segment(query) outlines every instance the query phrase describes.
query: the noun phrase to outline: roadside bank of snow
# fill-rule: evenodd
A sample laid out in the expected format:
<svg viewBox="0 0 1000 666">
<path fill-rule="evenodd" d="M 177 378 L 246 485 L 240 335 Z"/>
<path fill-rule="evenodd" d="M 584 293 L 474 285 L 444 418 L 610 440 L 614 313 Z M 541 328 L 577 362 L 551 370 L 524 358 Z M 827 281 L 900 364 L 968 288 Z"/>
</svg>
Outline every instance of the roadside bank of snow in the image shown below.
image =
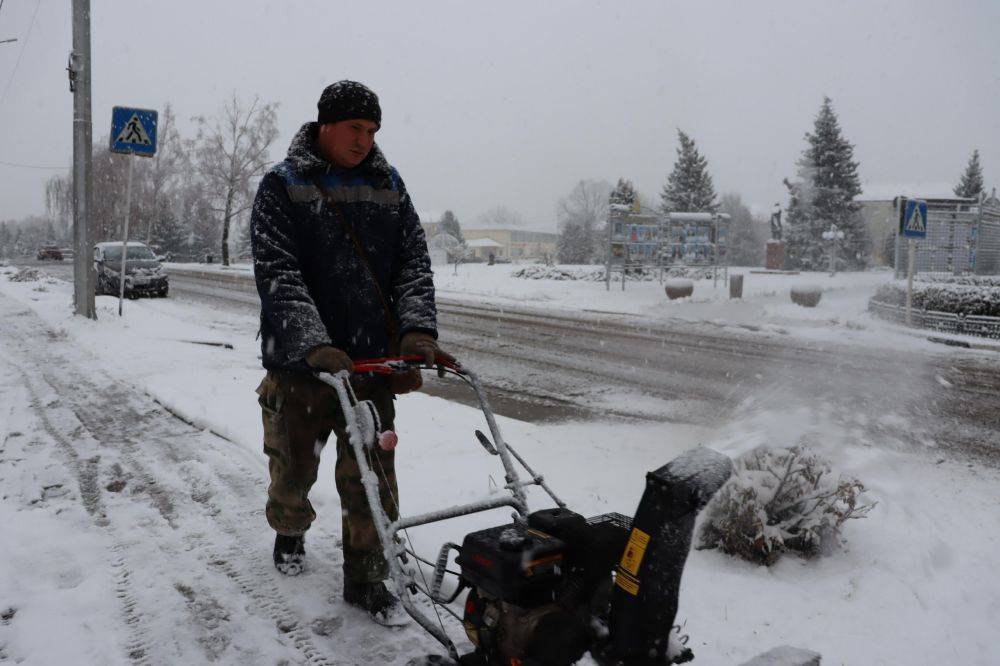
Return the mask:
<svg viewBox="0 0 1000 666">
<path fill-rule="evenodd" d="M 848 550 L 811 563 L 787 558 L 771 569 L 756 568 L 709 551 L 693 551 L 685 574 L 680 612 L 700 664 L 735 664 L 782 642 L 820 651 L 828 664 L 993 664 L 1000 660 L 991 625 L 1000 610 L 998 522 L 997 471 L 878 447 L 845 427 L 839 416 L 808 404 L 768 410 L 749 403 L 738 419 L 717 428 L 658 423 L 568 423 L 539 426 L 498 418 L 506 438 L 537 468 L 570 506 L 585 514 L 619 511 L 631 514 L 643 490 L 644 475 L 692 446 L 705 445 L 734 456 L 757 444 L 810 439 L 847 472 L 859 476 L 879 504 L 868 519 L 847 524 Z M 69 285 L 58 281 L 12 283 L 0 274 L 0 293 L 30 308 L 45 322 L 34 345 L 55 334 L 79 345 L 81 362 L 148 394 L 190 420 L 223 435 L 244 454 L 261 450 L 261 423 L 253 389 L 261 376 L 255 317 L 243 317 L 172 299 L 127 301 L 120 320 L 114 298 L 98 297 L 99 319 L 93 322 L 71 316 Z M 413 395 L 397 401 L 400 442 L 397 461 L 404 513 L 415 513 L 479 496 L 503 481 L 498 469 L 474 440 L 473 429 L 484 427 L 478 411 L 425 395 Z M 30 601 L 27 617 L 46 611 L 54 584 L 16 587 L 17 563 L 25 563 L 39 550 L 53 555 L 36 561 L 40 578 L 59 579 L 61 544 L 73 540 L 82 572 L 98 566 L 100 555 L 84 523 L 69 522 L 73 535 L 61 534 L 27 512 L 3 505 L 3 517 L 18 536 L 0 569 L 0 587 Z M 91 630 L 114 635 L 104 579 L 85 575 L 53 622 L 69 644 Z M 339 505 L 332 478 L 332 456 L 328 453 L 312 498 L 320 516 L 311 538 L 333 540 L 339 533 Z M 431 555 L 444 540 L 459 540 L 465 531 L 505 521 L 501 511 L 413 531 L 409 534 L 423 554 Z M 25 406 L 16 400 L 16 378 L 7 378 L 8 429 L 30 427 L 17 421 Z M 46 461 L 29 459 L 17 463 L 26 483 L 46 484 Z M 0 628 L 0 644 L 9 644 L 12 654 L 28 643 L 15 622 Z M 104 609 L 93 629 L 72 608 L 85 603 Z M 257 654 L 260 663 L 274 663 L 282 653 Z M 411 635 L 386 634 L 379 640 L 412 641 Z M 546 506 L 543 496 L 533 491 L 534 508 Z M 290 584 L 308 591 L 309 576 Z M 263 499 L 263 485 L 259 497 L 243 497 L 250 506 Z M 197 343 L 228 342 L 233 349 Z M 259 453 L 261 479 L 265 476 L 265 458 Z M 269 558 L 265 549 L 245 556 Z"/>
</svg>

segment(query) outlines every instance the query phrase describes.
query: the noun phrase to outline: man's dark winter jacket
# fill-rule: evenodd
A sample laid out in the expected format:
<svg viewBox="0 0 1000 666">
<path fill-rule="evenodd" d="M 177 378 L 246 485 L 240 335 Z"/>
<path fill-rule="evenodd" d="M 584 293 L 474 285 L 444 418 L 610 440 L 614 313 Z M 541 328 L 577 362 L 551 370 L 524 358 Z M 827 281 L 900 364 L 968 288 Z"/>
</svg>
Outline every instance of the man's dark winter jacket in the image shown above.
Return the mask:
<svg viewBox="0 0 1000 666">
<path fill-rule="evenodd" d="M 261 302 L 262 360 L 266 369 L 305 370 L 304 356 L 317 345 L 333 344 L 355 359 L 385 356 L 388 352 L 388 324 L 379 294 L 345 227 L 345 221 L 354 228 L 385 296 L 398 319 L 400 335 L 416 330 L 436 334 L 436 313 L 431 268 L 423 230 L 398 172 L 388 164 L 377 145 L 359 166 L 348 170 L 334 167 L 318 154 L 314 146 L 318 125 L 307 122 L 292 141 L 286 159 L 272 168 L 260 182 L 251 217 L 251 239 L 256 283 Z M 321 184 L 326 196 L 322 197 L 316 184 Z"/>
</svg>

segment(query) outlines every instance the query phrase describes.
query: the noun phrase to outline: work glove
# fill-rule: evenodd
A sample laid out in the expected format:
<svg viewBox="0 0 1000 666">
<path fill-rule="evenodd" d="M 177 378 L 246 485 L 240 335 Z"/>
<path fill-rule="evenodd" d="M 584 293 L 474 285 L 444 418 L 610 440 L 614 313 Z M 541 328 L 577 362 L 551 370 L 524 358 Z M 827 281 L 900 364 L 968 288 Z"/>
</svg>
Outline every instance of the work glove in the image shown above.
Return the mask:
<svg viewBox="0 0 1000 666">
<path fill-rule="evenodd" d="M 355 369 L 353 363 L 347 354 L 342 350 L 331 345 L 321 345 L 314 348 L 307 354 L 305 359 L 307 364 L 312 368 L 317 370 L 335 374 L 344 369 L 350 373 Z"/>
<path fill-rule="evenodd" d="M 437 357 L 455 363 L 454 357 L 440 349 L 434 336 L 424 332 L 412 331 L 402 336 L 401 343 L 401 355 L 406 356 L 415 355 L 424 357 L 427 366 L 435 366 Z M 442 366 L 438 366 L 438 375 L 444 377 L 444 372 Z"/>
</svg>

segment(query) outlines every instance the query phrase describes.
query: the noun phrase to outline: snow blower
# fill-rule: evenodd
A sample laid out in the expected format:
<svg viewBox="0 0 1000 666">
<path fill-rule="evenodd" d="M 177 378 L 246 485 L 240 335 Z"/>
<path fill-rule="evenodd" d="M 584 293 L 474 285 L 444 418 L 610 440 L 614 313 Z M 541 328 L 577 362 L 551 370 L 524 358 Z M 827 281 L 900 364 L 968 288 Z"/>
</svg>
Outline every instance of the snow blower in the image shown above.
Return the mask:
<svg viewBox="0 0 1000 666">
<path fill-rule="evenodd" d="M 383 432 L 372 403 L 357 400 L 346 372 L 318 376 L 337 391 L 347 422 L 350 443 L 361 468 L 363 485 L 389 568 L 390 585 L 411 618 L 445 647 L 448 657 L 437 655 L 414 658 L 409 665 L 456 664 L 463 666 L 570 666 L 588 653 L 600 666 L 638 666 L 681 663 L 694 658 L 675 622 L 681 576 L 690 547 L 695 517 L 731 474 L 732 464 L 728 457 L 706 448 L 693 449 L 647 475 L 645 490 L 633 519 L 615 512 L 587 518 L 567 508 L 547 484 L 502 437 L 480 381 L 471 369 L 439 358 L 434 368 L 417 356 L 355 361 L 355 373 L 385 375 L 419 369 L 451 374 L 466 382 L 476 394 L 491 436 L 475 430 L 478 445 L 501 462 L 506 485 L 480 500 L 391 521 L 379 501 L 377 477 L 364 454 L 366 448 L 395 445 L 395 433 Z M 435 562 L 420 558 L 408 545 L 407 528 L 506 507 L 513 510 L 511 522 L 466 534 L 460 544 L 444 543 Z M 444 628 L 441 610 L 457 618 L 474 650 L 462 655 Z M 538 485 L 556 506 L 529 512 L 525 488 Z M 457 576 L 456 588 L 446 595 L 441 587 L 447 574 Z M 467 589 L 462 611 L 451 608 Z M 453 550 L 459 573 L 447 569 Z M 418 563 L 422 562 L 433 569 L 430 579 Z M 528 475 L 523 481 L 518 466 Z"/>
</svg>

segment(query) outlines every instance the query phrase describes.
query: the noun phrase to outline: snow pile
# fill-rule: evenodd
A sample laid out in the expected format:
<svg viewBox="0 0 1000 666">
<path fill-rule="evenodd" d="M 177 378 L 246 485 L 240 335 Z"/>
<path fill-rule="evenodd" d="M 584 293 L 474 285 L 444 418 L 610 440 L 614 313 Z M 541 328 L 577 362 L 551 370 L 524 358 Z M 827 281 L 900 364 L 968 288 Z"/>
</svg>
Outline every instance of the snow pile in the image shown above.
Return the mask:
<svg viewBox="0 0 1000 666">
<path fill-rule="evenodd" d="M 968 315 L 1000 317 L 1000 278 L 992 277 L 955 277 L 938 280 L 918 280 L 913 283 L 913 307 L 917 309 Z M 892 305 L 906 306 L 906 281 L 896 281 L 881 286 L 873 297 L 874 301 Z"/>
<path fill-rule="evenodd" d="M 700 534 L 700 548 L 715 548 L 759 564 L 772 565 L 783 552 L 794 551 L 810 556 L 830 552 L 837 543 L 841 525 L 848 519 L 864 517 L 874 505 L 862 502 L 863 485 L 855 479 L 834 472 L 831 463 L 803 446 L 789 447 L 759 447 L 735 460 L 735 474 L 708 506 Z"/>
</svg>

